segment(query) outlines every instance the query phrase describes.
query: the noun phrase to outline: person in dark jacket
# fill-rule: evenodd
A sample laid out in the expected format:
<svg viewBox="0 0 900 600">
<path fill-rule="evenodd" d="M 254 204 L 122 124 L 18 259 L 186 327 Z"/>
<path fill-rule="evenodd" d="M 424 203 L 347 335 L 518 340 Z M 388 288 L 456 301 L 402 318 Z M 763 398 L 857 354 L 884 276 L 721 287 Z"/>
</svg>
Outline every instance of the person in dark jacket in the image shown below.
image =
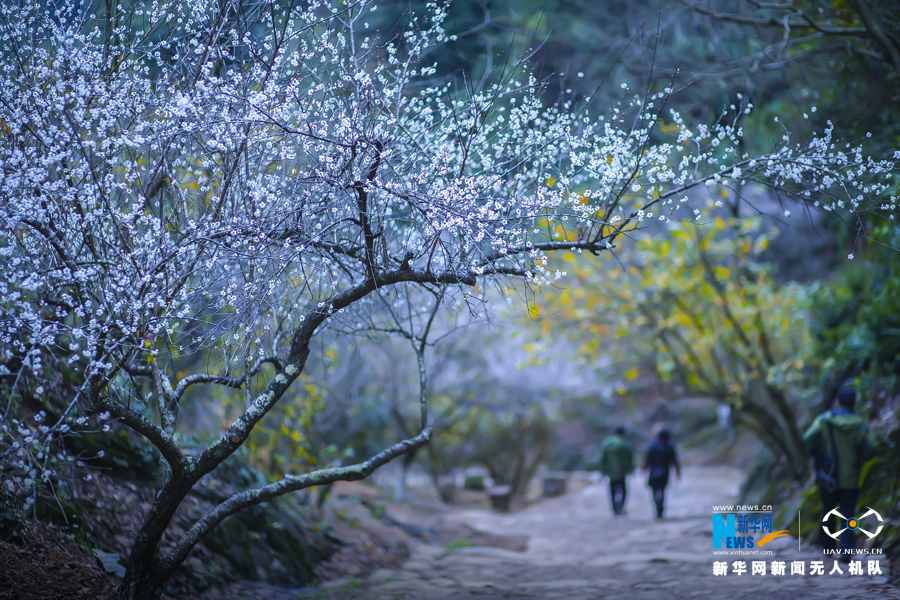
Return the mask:
<svg viewBox="0 0 900 600">
<path fill-rule="evenodd" d="M 674 446 L 670 442 L 670 433 L 664 429 L 659 432 L 656 438 L 649 446 L 641 468 L 649 471 L 648 483 L 652 490 L 656 509 L 656 519 L 663 519 L 665 497 L 665 489 L 668 484 L 670 469 L 674 465 L 678 479 L 680 476 L 680 466 Z"/>
<path fill-rule="evenodd" d="M 876 443 L 869 427 L 863 418 L 855 413 L 856 392 L 853 387 L 845 386 L 838 391 L 833 408 L 817 417 L 805 434 L 804 441 L 809 453 L 815 460 L 816 477 L 823 508 L 823 518 L 836 507 L 846 520 L 853 520 L 860 493 L 860 478 L 863 464 L 874 455 Z M 833 532 L 844 530 L 840 535 L 840 551 L 842 560 L 849 560 L 851 552 L 855 547 L 854 527 L 848 526 L 848 522 L 842 522 Z M 820 532 L 820 540 L 824 549 L 834 549 L 835 541 L 823 528 Z"/>
<path fill-rule="evenodd" d="M 624 427 L 617 427 L 614 434 L 604 439 L 601 445 L 600 461 L 599 470 L 609 478 L 611 500 L 614 516 L 626 515 L 624 508 L 627 493 L 626 482 L 626 477 L 634 471 L 634 451 L 632 446 L 625 437 L 626 432 Z"/>
</svg>

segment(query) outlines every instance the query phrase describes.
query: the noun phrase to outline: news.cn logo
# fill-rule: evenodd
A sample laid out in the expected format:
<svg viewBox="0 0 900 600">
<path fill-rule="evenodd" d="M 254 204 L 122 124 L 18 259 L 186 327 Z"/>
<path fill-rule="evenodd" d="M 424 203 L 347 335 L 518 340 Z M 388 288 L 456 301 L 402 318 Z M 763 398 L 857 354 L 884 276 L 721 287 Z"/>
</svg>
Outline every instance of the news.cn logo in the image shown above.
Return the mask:
<svg viewBox="0 0 900 600">
<path fill-rule="evenodd" d="M 789 535 L 789 530 L 773 531 L 771 507 L 766 507 L 762 511 L 755 507 L 747 507 L 746 512 L 736 512 L 714 513 L 712 517 L 713 541 L 713 549 L 742 550 L 757 549 L 762 547 L 772 540 Z M 746 507 L 737 507 L 735 511 L 744 511 Z"/>
</svg>

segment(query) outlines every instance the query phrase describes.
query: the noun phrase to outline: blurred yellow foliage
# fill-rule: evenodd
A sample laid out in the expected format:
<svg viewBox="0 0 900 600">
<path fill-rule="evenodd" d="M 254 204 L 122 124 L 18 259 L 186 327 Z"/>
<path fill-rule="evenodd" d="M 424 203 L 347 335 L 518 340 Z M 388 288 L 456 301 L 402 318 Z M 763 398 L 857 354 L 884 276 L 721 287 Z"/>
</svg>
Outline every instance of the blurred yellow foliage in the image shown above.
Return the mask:
<svg viewBox="0 0 900 600">
<path fill-rule="evenodd" d="M 243 447 L 252 463 L 263 471 L 274 476 L 279 476 L 289 472 L 304 471 L 319 467 L 323 449 L 311 446 L 313 421 L 315 417 L 324 407 L 324 394 L 305 374 L 300 374 L 300 391 L 282 399 L 253 430 Z"/>
<path fill-rule="evenodd" d="M 754 428 L 793 440 L 783 446 L 797 448 L 796 397 L 815 387 L 811 382 L 817 374 L 807 313 L 811 294 L 804 285 L 774 282 L 768 266 L 758 256 L 768 245 L 761 219 L 736 220 L 719 216 L 699 223 L 671 221 L 666 232 L 644 237 L 617 250 L 619 261 L 607 256 L 606 261 L 572 254 L 556 263 L 579 280 L 578 292 L 542 290 L 542 330 L 546 336 L 565 336 L 579 343 L 579 353 L 589 359 L 612 358 L 612 373 L 624 373 L 620 389 L 627 390 L 628 382 L 635 382 L 645 367 L 653 369 L 661 382 L 675 383 L 686 393 L 709 397 L 744 411 Z M 596 327 L 605 327 L 604 342 L 598 345 Z"/>
</svg>

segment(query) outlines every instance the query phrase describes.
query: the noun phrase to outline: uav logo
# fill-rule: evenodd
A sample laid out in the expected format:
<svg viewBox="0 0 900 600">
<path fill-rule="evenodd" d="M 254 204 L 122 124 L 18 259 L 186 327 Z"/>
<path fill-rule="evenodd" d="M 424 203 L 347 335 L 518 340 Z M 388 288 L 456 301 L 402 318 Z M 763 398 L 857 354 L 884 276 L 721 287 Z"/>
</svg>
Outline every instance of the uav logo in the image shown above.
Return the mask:
<svg viewBox="0 0 900 600">
<path fill-rule="evenodd" d="M 822 527 L 826 534 L 835 539 L 839 538 L 840 534 L 847 530 L 859 531 L 864 534 L 870 539 L 876 537 L 881 531 L 883 527 L 883 519 L 879 513 L 868 506 L 868 511 L 860 517 L 844 517 L 837 509 L 833 509 L 826 514 L 823 518 L 823 526 Z M 877 520 L 878 526 L 874 533 L 872 533 L 860 527 L 861 521 L 873 514 Z M 845 527 L 837 532 L 832 533 L 828 526 L 828 522 L 833 514 L 843 520 Z"/>
</svg>

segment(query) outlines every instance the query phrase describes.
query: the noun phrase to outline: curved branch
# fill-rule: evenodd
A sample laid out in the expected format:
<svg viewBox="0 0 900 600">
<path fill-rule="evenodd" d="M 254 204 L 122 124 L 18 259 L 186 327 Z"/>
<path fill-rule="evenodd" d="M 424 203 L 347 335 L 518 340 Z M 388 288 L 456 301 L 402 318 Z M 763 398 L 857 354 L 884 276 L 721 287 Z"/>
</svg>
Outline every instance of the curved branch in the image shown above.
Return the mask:
<svg viewBox="0 0 900 600">
<path fill-rule="evenodd" d="M 174 569 L 182 563 L 196 543 L 224 519 L 240 510 L 272 499 L 290 492 L 314 486 L 325 485 L 338 481 L 355 481 L 365 478 L 375 470 L 399 456 L 415 450 L 427 443 L 432 434 L 432 428 L 426 427 L 418 436 L 400 442 L 365 461 L 351 466 L 325 469 L 298 476 L 287 475 L 280 481 L 255 489 L 237 493 L 221 503 L 199 520 L 183 535 L 163 562 L 163 579 L 168 578 Z"/>
<path fill-rule="evenodd" d="M 198 459 L 197 467 L 191 474 L 195 481 L 211 471 L 243 444 L 253 427 L 271 410 L 302 371 L 309 355 L 310 342 L 317 328 L 331 315 L 363 298 L 378 288 L 404 283 L 462 284 L 472 286 L 476 285 L 476 275 L 470 271 L 447 270 L 440 273 L 432 273 L 419 269 L 401 269 L 381 272 L 375 277 L 335 294 L 325 301 L 310 307 L 306 320 L 294 330 L 290 349 L 284 368 L 248 406 L 246 410 L 229 428 L 219 440 L 206 449 Z"/>
<path fill-rule="evenodd" d="M 324 242 L 311 239 L 300 228 L 290 228 L 276 234 L 272 237 L 281 241 L 290 240 L 295 238 L 301 241 L 305 245 L 324 250 L 330 253 L 348 256 L 362 260 L 358 253 L 364 246 L 345 246 L 341 244 Z"/>
<path fill-rule="evenodd" d="M 152 377 L 153 373 L 150 367 L 133 365 L 128 363 L 127 360 L 123 360 L 120 366 L 121 370 L 127 374 L 134 377 L 136 376 L 145 377 Z"/>
<path fill-rule="evenodd" d="M 170 465 L 174 474 L 180 474 L 185 470 L 187 459 L 172 437 L 159 427 L 139 413 L 118 403 L 107 400 L 101 400 L 96 405 L 96 411 L 108 411 L 111 416 L 151 442 L 160 452 Z"/>
<path fill-rule="evenodd" d="M 890 63 L 900 77 L 900 43 L 893 37 L 886 34 L 882 29 L 876 17 L 872 12 L 865 0 L 848 0 L 859 15 L 866 29 L 873 39 L 881 46 L 886 58 L 890 59 Z"/>
<path fill-rule="evenodd" d="M 534 251 L 585 250 L 595 253 L 604 250 L 608 249 L 606 243 L 599 240 L 582 240 L 578 241 L 547 242 L 511 247 L 502 252 L 497 251 L 484 257 L 476 266 L 480 267 L 489 265 L 493 262 L 517 254 Z"/>
<path fill-rule="evenodd" d="M 750 17 L 728 13 L 721 13 L 701 7 L 695 4 L 688 4 L 689 8 L 698 13 L 713 19 L 748 25 L 783 28 L 784 24 L 783 18 L 767 17 Z M 805 22 L 790 22 L 791 27 L 811 29 L 830 35 L 843 35 L 861 37 L 870 37 L 870 33 L 866 28 L 852 27 L 833 27 L 820 24 L 804 13 L 797 11 L 787 18 L 799 17 Z M 783 6 L 765 6 L 761 8 L 776 8 L 786 10 L 795 8 L 789 5 Z"/>
<path fill-rule="evenodd" d="M 188 376 L 180 380 L 173 392 L 171 402 L 177 402 L 191 385 L 200 384 L 216 384 L 223 385 L 234 388 L 240 388 L 251 377 L 255 376 L 260 370 L 264 363 L 270 363 L 274 365 L 276 370 L 280 372 L 282 369 L 281 363 L 276 356 L 266 356 L 258 359 L 252 369 L 240 377 L 231 377 L 219 375 L 205 374 L 197 374 Z"/>
<path fill-rule="evenodd" d="M 522 269 L 484 264 L 488 267 L 482 270 L 446 270 L 437 274 L 427 270 L 406 268 L 409 263 L 404 263 L 399 269 L 380 272 L 361 283 L 333 295 L 327 300 L 310 307 L 305 321 L 294 330 L 289 353 L 284 366 L 259 395 L 248 406 L 244 413 L 234 421 L 222 437 L 204 451 L 198 459 L 196 468 L 190 474 L 194 482 L 214 469 L 244 443 L 255 425 L 271 410 L 303 370 L 309 354 L 310 341 L 318 327 L 329 317 L 338 311 L 358 301 L 379 288 L 403 283 L 476 285 L 477 276 L 488 274 L 509 275 L 527 277 L 528 273 Z M 594 252 L 607 249 L 606 243 L 598 241 L 580 241 L 576 242 L 548 242 L 509 249 L 506 255 L 496 254 L 497 257 L 538 250 L 565 250 L 581 248 Z"/>
</svg>

